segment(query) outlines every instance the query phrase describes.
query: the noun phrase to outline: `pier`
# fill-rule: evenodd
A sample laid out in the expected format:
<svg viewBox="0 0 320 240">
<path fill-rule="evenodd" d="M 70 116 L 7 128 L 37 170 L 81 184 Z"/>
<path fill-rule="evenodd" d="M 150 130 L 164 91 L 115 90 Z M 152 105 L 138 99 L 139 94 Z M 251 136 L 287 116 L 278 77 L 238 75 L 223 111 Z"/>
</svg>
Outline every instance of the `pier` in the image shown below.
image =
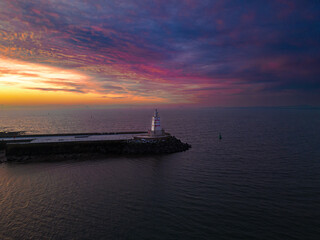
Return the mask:
<svg viewBox="0 0 320 240">
<path fill-rule="evenodd" d="M 157 109 L 152 119 L 151 129 L 147 132 L 145 131 L 123 132 L 93 133 L 53 134 L 24 135 L 18 132 L 12 133 L 0 133 L 0 146 L 1 154 L 5 154 L 6 159 L 1 161 L 32 161 L 35 156 L 41 156 L 37 159 L 50 155 L 80 154 L 89 153 L 116 154 L 161 154 L 185 151 L 191 147 L 188 143 L 183 143 L 178 139 L 163 130 L 160 125 L 160 119 Z"/>
<path fill-rule="evenodd" d="M 9 136 L 5 136 L 3 132 L 2 136 L 0 135 L 0 142 L 5 143 L 27 144 L 28 143 L 45 143 L 68 142 L 92 141 L 124 140 L 131 139 L 141 134 L 148 133 L 143 131 L 137 131 L 133 132 L 120 132 L 98 133 L 84 133 L 62 134 L 50 134 L 28 135 L 13 135 L 9 132 Z"/>
</svg>

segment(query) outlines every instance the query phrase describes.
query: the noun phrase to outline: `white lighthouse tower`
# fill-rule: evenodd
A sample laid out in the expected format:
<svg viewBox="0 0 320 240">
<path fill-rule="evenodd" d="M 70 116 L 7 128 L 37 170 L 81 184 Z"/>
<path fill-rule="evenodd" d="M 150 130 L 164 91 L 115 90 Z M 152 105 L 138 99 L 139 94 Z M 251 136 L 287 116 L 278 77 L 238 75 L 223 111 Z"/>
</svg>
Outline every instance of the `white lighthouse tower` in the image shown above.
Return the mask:
<svg viewBox="0 0 320 240">
<path fill-rule="evenodd" d="M 150 133 L 149 131 L 150 136 L 161 136 L 165 135 L 163 130 L 160 124 L 160 117 L 158 113 L 157 109 L 155 109 L 154 116 L 152 117 L 152 121 L 151 128 Z"/>
<path fill-rule="evenodd" d="M 144 141 L 157 139 L 160 138 L 165 138 L 170 137 L 170 134 L 165 132 L 163 128 L 161 127 L 160 122 L 160 117 L 157 110 L 156 108 L 153 116 L 151 124 L 151 129 L 148 130 L 148 134 L 144 135 L 142 135 L 134 136 L 134 139 L 143 139 Z"/>
</svg>

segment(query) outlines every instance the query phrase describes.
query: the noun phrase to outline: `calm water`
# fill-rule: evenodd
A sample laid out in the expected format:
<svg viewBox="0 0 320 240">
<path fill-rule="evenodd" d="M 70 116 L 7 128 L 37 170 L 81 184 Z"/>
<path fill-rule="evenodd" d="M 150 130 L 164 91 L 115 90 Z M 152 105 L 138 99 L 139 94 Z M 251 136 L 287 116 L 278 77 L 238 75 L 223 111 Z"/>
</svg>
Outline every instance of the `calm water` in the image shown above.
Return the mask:
<svg viewBox="0 0 320 240">
<path fill-rule="evenodd" d="M 76 159 L 71 158 L 63 162 L 16 164 L 0 164 L 0 239 L 269 239 L 320 239 L 320 110 L 256 109 L 212 109 L 192 110 L 179 109 L 175 110 L 160 110 L 163 125 L 167 131 L 192 145 L 192 149 L 186 152 L 161 156 Z M 31 133 L 51 133 L 143 130 L 149 127 L 152 111 L 140 110 L 87 110 L 16 111 L 1 110 L 0 119 L 0 128 L 9 131 L 25 130 Z M 222 135 L 222 140 L 217 139 L 220 131 Z"/>
</svg>

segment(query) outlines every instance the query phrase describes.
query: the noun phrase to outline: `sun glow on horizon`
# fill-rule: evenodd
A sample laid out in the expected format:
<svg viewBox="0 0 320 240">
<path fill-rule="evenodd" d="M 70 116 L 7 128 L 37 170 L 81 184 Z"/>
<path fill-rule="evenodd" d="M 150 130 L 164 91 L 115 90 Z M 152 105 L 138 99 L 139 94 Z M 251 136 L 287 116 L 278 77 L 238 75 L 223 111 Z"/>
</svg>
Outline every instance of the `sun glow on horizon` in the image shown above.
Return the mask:
<svg viewBox="0 0 320 240">
<path fill-rule="evenodd" d="M 163 98 L 138 96 L 128 93 L 103 92 L 99 91 L 100 86 L 92 77 L 78 71 L 59 68 L 42 64 L 32 63 L 16 60 L 0 57 L 1 66 L 0 67 L 0 104 L 9 105 L 30 105 L 61 104 L 65 105 L 80 104 L 113 104 L 142 103 L 150 103 L 165 102 Z"/>
</svg>

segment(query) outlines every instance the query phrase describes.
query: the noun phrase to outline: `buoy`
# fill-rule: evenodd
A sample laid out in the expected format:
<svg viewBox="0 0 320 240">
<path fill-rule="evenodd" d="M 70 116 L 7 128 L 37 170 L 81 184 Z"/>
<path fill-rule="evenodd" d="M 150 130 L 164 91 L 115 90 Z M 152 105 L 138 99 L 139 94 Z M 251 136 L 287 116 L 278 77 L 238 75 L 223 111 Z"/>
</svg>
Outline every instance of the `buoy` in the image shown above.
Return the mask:
<svg viewBox="0 0 320 240">
<path fill-rule="evenodd" d="M 219 133 L 219 134 L 219 138 L 221 141 L 222 137 L 221 133 Z"/>
</svg>

